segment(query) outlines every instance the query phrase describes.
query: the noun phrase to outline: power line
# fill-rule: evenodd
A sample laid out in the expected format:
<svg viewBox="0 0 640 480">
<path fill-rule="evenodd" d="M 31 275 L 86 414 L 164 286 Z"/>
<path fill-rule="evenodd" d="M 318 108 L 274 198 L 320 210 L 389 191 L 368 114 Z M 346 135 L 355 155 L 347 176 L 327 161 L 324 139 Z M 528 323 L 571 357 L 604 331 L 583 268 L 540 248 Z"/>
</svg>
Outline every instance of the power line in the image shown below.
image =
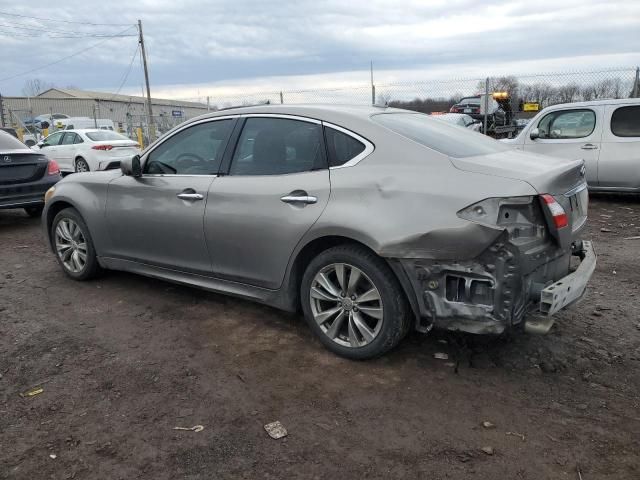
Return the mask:
<svg viewBox="0 0 640 480">
<path fill-rule="evenodd" d="M 109 37 L 88 47 L 59 59 L 55 61 L 17 74 L 2 78 L 0 78 L 0 82 L 10 80 L 14 78 L 34 72 L 50 66 L 55 65 L 62 62 L 67 59 L 72 58 L 81 54 L 89 50 L 99 46 L 107 42 L 112 37 Z M 114 35 L 120 35 L 136 26 L 132 25 Z"/>
<path fill-rule="evenodd" d="M 68 34 L 72 36 L 66 37 L 59 37 L 62 38 L 89 37 L 111 37 L 115 36 L 114 34 L 104 33 L 89 33 L 74 31 L 51 29 L 39 27 L 32 27 L 15 24 L 8 24 L 0 23 L 0 27 L 33 31 L 46 33 L 61 34 Z M 133 35 L 123 35 L 126 36 L 135 36 Z M 22 32 L 15 32 L 18 33 L 24 33 Z"/>
<path fill-rule="evenodd" d="M 73 21 L 65 20 L 31 16 L 11 13 L 3 11 L 0 11 L 0 15 L 7 16 L 24 18 L 40 20 L 45 21 L 65 23 L 72 24 L 76 24 L 98 26 L 128 26 L 134 24 L 127 24 L 105 23 L 96 23 Z"/>
<path fill-rule="evenodd" d="M 113 95 L 111 98 L 112 99 L 117 95 L 119 94 L 127 79 L 131 71 L 132 67 L 132 66 L 139 51 L 139 44 L 136 44 L 136 48 L 127 69 L 121 82 L 117 90 Z"/>
</svg>

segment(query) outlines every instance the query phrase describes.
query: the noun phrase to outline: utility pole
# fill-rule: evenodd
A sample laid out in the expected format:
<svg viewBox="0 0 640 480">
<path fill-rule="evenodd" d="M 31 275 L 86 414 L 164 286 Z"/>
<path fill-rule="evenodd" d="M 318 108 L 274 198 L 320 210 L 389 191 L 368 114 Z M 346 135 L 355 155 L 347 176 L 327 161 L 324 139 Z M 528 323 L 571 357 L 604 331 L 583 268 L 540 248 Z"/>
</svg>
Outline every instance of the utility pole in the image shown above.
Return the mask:
<svg viewBox="0 0 640 480">
<path fill-rule="evenodd" d="M 370 65 L 370 77 L 371 81 L 372 97 L 372 105 L 375 105 L 376 101 L 375 100 L 375 88 L 373 76 L 373 63 L 371 60 Z"/>
<path fill-rule="evenodd" d="M 153 142 L 155 138 L 155 130 L 153 118 L 150 89 L 147 61 L 146 53 L 142 28 L 141 20 L 138 20 L 139 40 L 143 62 L 143 66 L 146 86 L 147 99 L 148 121 L 148 129 L 149 143 Z"/>
</svg>

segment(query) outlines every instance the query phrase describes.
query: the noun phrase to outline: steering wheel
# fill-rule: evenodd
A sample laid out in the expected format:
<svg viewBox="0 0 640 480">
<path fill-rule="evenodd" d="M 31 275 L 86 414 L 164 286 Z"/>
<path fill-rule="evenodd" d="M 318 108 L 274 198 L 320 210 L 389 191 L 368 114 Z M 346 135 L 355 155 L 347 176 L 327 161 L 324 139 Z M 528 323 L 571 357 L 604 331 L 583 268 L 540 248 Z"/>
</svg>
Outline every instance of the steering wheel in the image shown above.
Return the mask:
<svg viewBox="0 0 640 480">
<path fill-rule="evenodd" d="M 202 163 L 206 160 L 194 153 L 182 153 L 176 158 L 175 163 L 176 166 L 179 167 L 179 170 L 183 170 L 197 165 Z"/>
</svg>

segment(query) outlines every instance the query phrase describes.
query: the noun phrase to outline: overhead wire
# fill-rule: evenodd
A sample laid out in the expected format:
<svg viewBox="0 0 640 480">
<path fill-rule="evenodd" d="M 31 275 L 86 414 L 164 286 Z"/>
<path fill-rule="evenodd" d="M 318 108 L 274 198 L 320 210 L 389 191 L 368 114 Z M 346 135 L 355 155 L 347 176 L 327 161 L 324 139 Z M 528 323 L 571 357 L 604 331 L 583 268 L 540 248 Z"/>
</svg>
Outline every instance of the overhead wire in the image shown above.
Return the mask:
<svg viewBox="0 0 640 480">
<path fill-rule="evenodd" d="M 35 68 L 31 69 L 12 75 L 2 78 L 0 78 L 0 82 L 5 81 L 40 70 L 47 67 L 55 65 L 62 62 L 66 60 L 77 56 L 87 51 L 97 47 L 118 36 L 128 31 L 132 28 L 137 27 L 134 25 L 130 25 L 129 27 L 117 33 L 110 37 L 105 38 L 101 41 L 61 58 L 57 60 Z"/>
<path fill-rule="evenodd" d="M 0 11 L 0 15 L 5 16 L 17 17 L 22 18 L 32 19 L 52 22 L 72 24 L 88 25 L 95 26 L 127 26 L 134 25 L 129 23 L 125 24 L 113 23 L 94 23 L 88 22 L 72 21 L 60 19 L 56 19 L 18 14 L 13 13 L 4 11 Z"/>
</svg>

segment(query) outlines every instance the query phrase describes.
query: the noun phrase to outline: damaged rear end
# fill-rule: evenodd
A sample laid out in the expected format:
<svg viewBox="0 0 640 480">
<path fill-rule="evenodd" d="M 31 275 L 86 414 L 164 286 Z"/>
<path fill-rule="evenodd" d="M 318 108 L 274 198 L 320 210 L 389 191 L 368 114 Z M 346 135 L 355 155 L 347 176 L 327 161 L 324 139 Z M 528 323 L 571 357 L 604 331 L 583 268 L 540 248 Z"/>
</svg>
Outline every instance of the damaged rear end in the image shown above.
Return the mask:
<svg viewBox="0 0 640 480">
<path fill-rule="evenodd" d="M 588 193 L 584 175 L 584 164 L 581 160 L 573 162 L 523 154 L 501 154 L 450 160 L 460 170 L 521 180 L 531 185 L 537 194 L 530 195 L 486 198 L 465 207 L 457 212 L 458 217 L 474 225 L 474 231 L 490 240 L 484 249 L 472 258 L 448 260 L 434 259 L 400 260 L 416 294 L 420 313 L 418 330 L 427 331 L 433 327 L 483 334 L 499 334 L 516 326 L 523 327 L 529 332 L 546 333 L 553 323 L 552 315 L 580 299 L 595 268 L 596 259 L 591 243 L 579 239 L 587 219 Z"/>
</svg>

